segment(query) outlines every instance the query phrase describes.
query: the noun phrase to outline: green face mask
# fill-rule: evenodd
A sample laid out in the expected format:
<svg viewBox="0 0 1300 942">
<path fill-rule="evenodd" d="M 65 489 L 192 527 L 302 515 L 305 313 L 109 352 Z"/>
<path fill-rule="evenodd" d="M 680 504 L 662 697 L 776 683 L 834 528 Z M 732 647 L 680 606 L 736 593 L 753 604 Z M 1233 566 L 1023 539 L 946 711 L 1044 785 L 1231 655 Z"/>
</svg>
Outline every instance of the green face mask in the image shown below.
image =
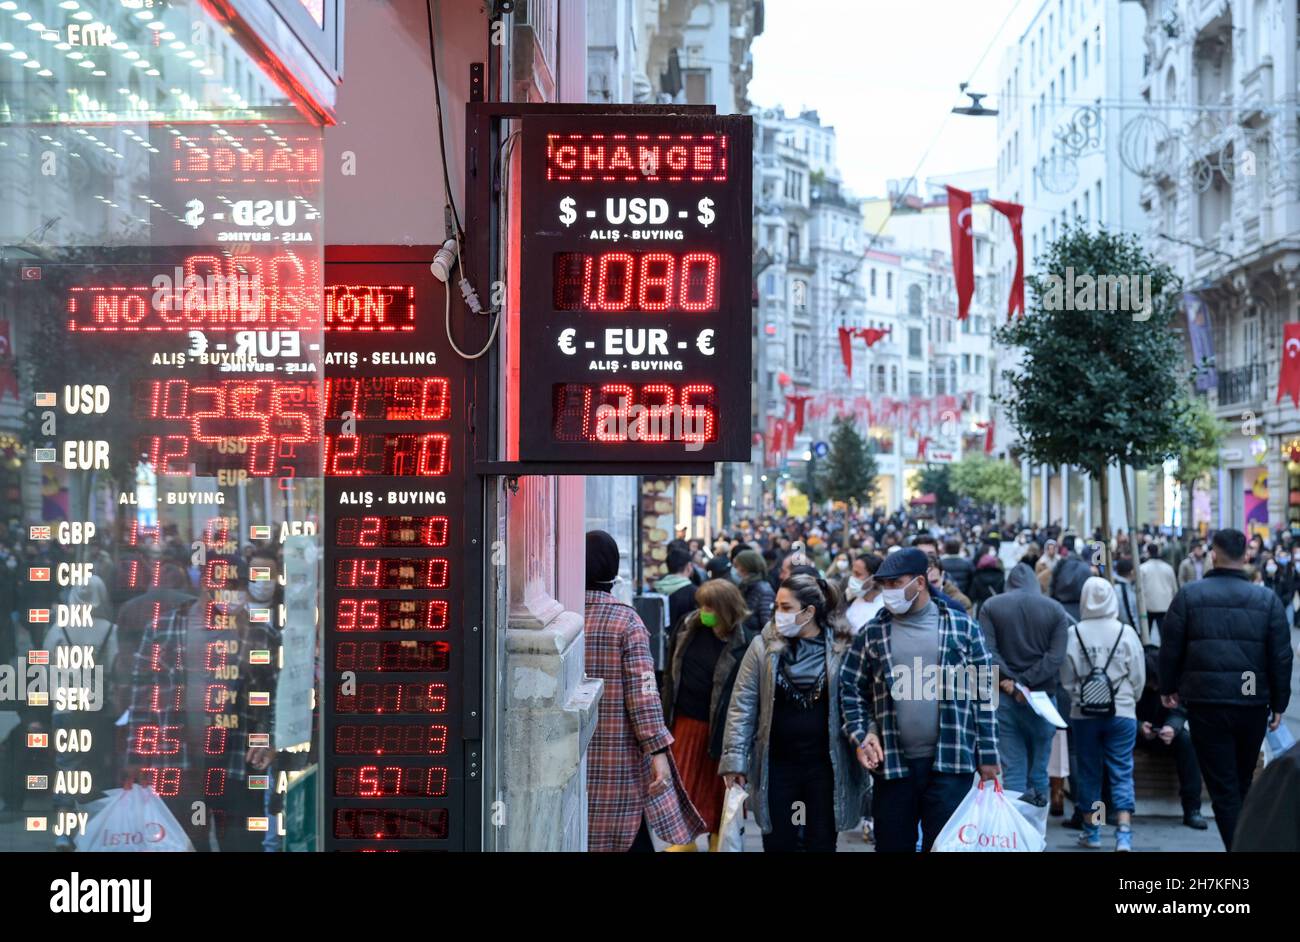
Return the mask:
<svg viewBox="0 0 1300 942">
<path fill-rule="evenodd" d="M 701 611 L 699 614 L 699 620 L 703 626 L 711 628 L 715 627 L 718 623 L 718 618 L 716 614 L 712 612 Z"/>
</svg>

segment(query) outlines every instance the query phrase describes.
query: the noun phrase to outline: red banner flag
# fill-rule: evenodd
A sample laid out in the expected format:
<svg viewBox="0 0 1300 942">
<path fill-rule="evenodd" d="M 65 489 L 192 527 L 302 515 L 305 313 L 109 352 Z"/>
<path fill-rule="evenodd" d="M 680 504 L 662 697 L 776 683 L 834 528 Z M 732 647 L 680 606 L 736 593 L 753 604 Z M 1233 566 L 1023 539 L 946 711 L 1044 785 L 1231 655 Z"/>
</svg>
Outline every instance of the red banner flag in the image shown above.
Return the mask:
<svg viewBox="0 0 1300 942">
<path fill-rule="evenodd" d="M 864 339 L 869 348 L 884 337 L 892 332 L 892 328 L 888 329 L 868 328 L 862 328 L 856 331 L 856 335 Z"/>
<path fill-rule="evenodd" d="M 976 427 L 985 431 L 985 435 L 984 450 L 985 454 L 991 454 L 993 450 L 994 438 L 994 424 L 992 420 L 975 422 Z"/>
<path fill-rule="evenodd" d="M 974 290 L 973 244 L 972 233 L 972 197 L 970 192 L 947 186 L 947 190 L 954 278 L 958 296 L 958 319 L 964 320 L 969 314 L 970 301 Z"/>
<path fill-rule="evenodd" d="M 1281 401 L 1284 395 L 1289 394 L 1296 406 L 1300 407 L 1300 322 L 1284 323 L 1284 353 L 1280 369 L 1277 402 Z"/>
<path fill-rule="evenodd" d="M 787 413 L 792 416 L 792 425 L 795 434 L 801 433 L 804 427 L 805 409 L 806 404 L 812 397 L 812 395 L 786 395 Z"/>
<path fill-rule="evenodd" d="M 1024 268 L 1022 223 L 1023 205 L 989 199 L 987 204 L 1006 217 L 1011 229 L 1016 255 L 1016 264 L 1008 299 L 1008 320 L 1018 311 L 1023 318 L 1025 312 L 1024 301 Z"/>
<path fill-rule="evenodd" d="M 838 328 L 839 341 L 842 358 L 847 374 L 851 379 L 852 373 L 852 339 L 855 332 L 850 328 L 842 326 Z"/>
</svg>

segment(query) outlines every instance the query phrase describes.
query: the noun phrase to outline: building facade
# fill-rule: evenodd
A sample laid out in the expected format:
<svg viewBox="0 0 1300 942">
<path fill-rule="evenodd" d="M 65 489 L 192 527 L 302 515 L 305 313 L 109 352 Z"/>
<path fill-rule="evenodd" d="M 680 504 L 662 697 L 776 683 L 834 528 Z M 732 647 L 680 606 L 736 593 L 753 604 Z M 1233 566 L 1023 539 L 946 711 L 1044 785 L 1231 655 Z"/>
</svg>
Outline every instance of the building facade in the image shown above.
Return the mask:
<svg viewBox="0 0 1300 942">
<path fill-rule="evenodd" d="M 1161 256 L 1184 281 L 1191 321 L 1201 316 L 1213 349 L 1196 364 L 1188 331 L 1188 364 L 1200 367 L 1197 388 L 1224 423 L 1225 435 L 1219 466 L 1207 488 L 1196 488 L 1190 500 L 1190 526 L 1233 527 L 1253 532 L 1300 526 L 1300 413 L 1289 396 L 1277 401 L 1284 324 L 1300 316 L 1300 169 L 1296 114 L 1297 74 L 1297 6 L 1294 0 L 1255 0 L 1212 5 L 1167 0 L 1145 3 L 1145 46 L 1150 66 L 1140 91 L 1152 106 L 1145 123 L 1153 158 L 1142 168 L 1141 201 L 1149 232 L 1169 236 L 1155 240 Z"/>
</svg>

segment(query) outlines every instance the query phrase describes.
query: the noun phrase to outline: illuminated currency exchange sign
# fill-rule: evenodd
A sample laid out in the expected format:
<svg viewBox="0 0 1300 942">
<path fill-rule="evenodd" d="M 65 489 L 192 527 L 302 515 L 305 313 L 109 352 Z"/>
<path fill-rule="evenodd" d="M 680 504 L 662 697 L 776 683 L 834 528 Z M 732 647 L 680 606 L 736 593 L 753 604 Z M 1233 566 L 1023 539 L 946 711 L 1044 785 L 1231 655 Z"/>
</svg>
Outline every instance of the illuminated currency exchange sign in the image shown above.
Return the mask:
<svg viewBox="0 0 1300 942">
<path fill-rule="evenodd" d="M 520 327 L 519 455 L 522 460 L 571 461 L 701 462 L 748 459 L 750 435 L 751 287 L 751 121 L 744 116 L 530 116 L 524 119 Z"/>
</svg>

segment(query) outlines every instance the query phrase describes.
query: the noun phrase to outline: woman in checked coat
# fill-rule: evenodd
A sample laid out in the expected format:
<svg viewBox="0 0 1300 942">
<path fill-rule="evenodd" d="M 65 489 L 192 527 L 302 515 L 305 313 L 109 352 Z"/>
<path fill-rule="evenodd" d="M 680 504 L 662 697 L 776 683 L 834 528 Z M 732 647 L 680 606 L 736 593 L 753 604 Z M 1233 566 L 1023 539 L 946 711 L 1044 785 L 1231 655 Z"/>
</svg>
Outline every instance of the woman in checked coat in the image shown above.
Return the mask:
<svg viewBox="0 0 1300 942">
<path fill-rule="evenodd" d="M 619 553 L 614 539 L 603 531 L 591 531 L 586 535 L 585 672 L 604 681 L 598 721 L 588 752 L 588 849 L 595 852 L 652 851 L 651 831 L 670 844 L 689 844 L 707 830 L 680 781 L 669 748 L 673 741 L 664 721 L 647 631 L 634 609 L 617 601 L 609 592 L 618 573 Z"/>
</svg>

